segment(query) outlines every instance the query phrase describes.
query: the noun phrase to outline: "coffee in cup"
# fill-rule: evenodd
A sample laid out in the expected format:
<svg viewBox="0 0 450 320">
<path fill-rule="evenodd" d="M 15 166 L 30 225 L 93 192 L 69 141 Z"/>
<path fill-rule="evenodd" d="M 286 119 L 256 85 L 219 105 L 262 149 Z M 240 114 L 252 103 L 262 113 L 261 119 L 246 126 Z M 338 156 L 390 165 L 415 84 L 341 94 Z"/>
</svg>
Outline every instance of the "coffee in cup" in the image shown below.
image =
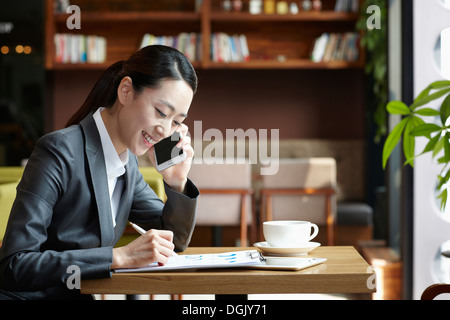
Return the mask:
<svg viewBox="0 0 450 320">
<path fill-rule="evenodd" d="M 317 236 L 319 229 L 317 225 L 308 221 L 288 220 L 279 220 L 277 221 L 267 221 L 263 223 L 263 233 L 266 240 L 271 247 L 290 248 L 298 248 L 306 246 L 308 242 Z M 315 229 L 311 235 L 311 228 Z"/>
</svg>

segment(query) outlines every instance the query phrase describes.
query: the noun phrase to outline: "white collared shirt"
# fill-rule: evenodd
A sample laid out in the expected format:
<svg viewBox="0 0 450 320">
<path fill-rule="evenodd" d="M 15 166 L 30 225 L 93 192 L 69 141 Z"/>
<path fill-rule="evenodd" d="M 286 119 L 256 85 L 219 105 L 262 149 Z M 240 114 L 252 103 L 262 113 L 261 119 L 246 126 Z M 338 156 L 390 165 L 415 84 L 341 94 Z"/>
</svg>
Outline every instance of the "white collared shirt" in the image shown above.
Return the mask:
<svg viewBox="0 0 450 320">
<path fill-rule="evenodd" d="M 101 106 L 93 115 L 94 120 L 98 129 L 100 135 L 105 162 L 106 170 L 108 181 L 108 185 L 112 215 L 113 225 L 115 228 L 118 208 L 121 196 L 125 185 L 123 179 L 119 180 L 117 179 L 125 173 L 125 166 L 128 162 L 128 150 L 118 155 L 112 141 L 101 117 L 101 112 L 105 109 Z"/>
</svg>

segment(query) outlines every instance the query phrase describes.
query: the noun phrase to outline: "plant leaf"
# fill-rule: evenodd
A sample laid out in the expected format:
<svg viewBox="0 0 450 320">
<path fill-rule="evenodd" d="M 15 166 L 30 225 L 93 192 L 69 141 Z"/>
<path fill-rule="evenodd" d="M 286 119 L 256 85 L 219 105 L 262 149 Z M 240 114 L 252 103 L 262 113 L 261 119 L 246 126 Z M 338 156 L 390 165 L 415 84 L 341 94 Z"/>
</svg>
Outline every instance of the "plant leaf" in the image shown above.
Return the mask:
<svg viewBox="0 0 450 320">
<path fill-rule="evenodd" d="M 404 164 L 405 166 L 412 163 L 416 158 L 428 152 L 433 151 L 436 145 L 440 138 L 440 134 L 436 135 L 432 138 L 429 141 L 422 152 L 409 159 L 406 160 Z M 450 170 L 449 171 L 450 173 Z"/>
<path fill-rule="evenodd" d="M 439 136 L 439 139 L 436 144 L 433 150 L 433 156 L 432 156 L 433 158 L 441 151 L 444 146 L 444 141 L 445 137 L 443 137 Z"/>
<path fill-rule="evenodd" d="M 422 152 L 422 154 L 432 151 L 435 147 L 440 138 L 440 135 L 438 134 L 429 141 L 426 146 Z"/>
<path fill-rule="evenodd" d="M 430 108 L 425 108 L 418 110 L 413 113 L 424 116 L 439 116 L 440 114 L 441 113 L 437 110 Z"/>
<path fill-rule="evenodd" d="M 411 112 L 407 105 L 404 103 L 400 101 L 392 101 L 388 103 L 386 107 L 387 111 L 392 114 L 409 115 Z"/>
<path fill-rule="evenodd" d="M 422 124 L 417 126 L 412 130 L 410 131 L 410 135 L 415 136 L 425 136 L 429 138 L 431 133 L 442 130 L 442 127 L 439 126 L 435 124 L 429 123 L 424 123 Z"/>
<path fill-rule="evenodd" d="M 424 105 L 428 103 L 441 97 L 450 92 L 450 88 L 446 88 L 446 89 L 441 90 L 429 95 L 427 95 L 423 97 L 420 99 L 416 99 L 412 105 L 411 104 L 410 109 L 414 111 L 416 108 L 422 105 Z"/>
<path fill-rule="evenodd" d="M 450 81 L 448 80 L 441 80 L 431 83 L 428 87 L 431 89 L 438 89 L 443 88 L 450 87 Z"/>
<path fill-rule="evenodd" d="M 450 95 L 444 99 L 444 100 L 441 106 L 440 113 L 441 121 L 444 126 L 446 125 L 447 118 L 450 116 Z"/>
<path fill-rule="evenodd" d="M 410 118 L 409 116 L 403 135 L 403 149 L 405 157 L 407 160 L 406 162 L 410 164 L 412 168 L 414 166 L 414 162 L 410 160 L 414 160 L 415 144 L 415 136 L 411 135 L 411 131 L 418 127 L 425 125 L 425 122 L 420 118 L 416 116 L 411 116 Z"/>
<path fill-rule="evenodd" d="M 407 122 L 408 118 L 405 118 L 399 122 L 394 128 L 388 136 L 386 140 L 383 149 L 382 161 L 383 167 L 384 169 L 386 166 L 387 161 L 395 147 L 398 143 L 400 139 Z"/>
<path fill-rule="evenodd" d="M 450 177 L 450 170 L 447 170 L 444 176 L 442 176 L 442 173 L 438 175 L 438 183 L 435 190 L 437 191 L 441 190 L 444 185 L 449 181 Z M 443 170 L 442 172 L 444 172 Z"/>
<path fill-rule="evenodd" d="M 448 194 L 447 188 L 445 188 L 437 198 L 441 200 L 440 208 L 442 210 L 440 211 L 444 211 L 446 206 Z"/>
<path fill-rule="evenodd" d="M 444 139 L 443 137 L 444 145 L 444 157 L 445 163 L 449 163 L 450 161 L 450 141 L 449 143 L 450 134 L 447 132 L 445 135 Z"/>
<path fill-rule="evenodd" d="M 418 101 L 429 95 L 430 91 L 434 89 L 434 90 L 446 88 L 450 87 L 450 81 L 446 80 L 442 80 L 444 81 L 436 81 L 427 86 L 416 98 L 414 102 Z"/>
<path fill-rule="evenodd" d="M 443 156 L 442 157 L 438 158 L 437 162 L 439 163 L 437 164 L 445 164 L 446 162 L 445 155 Z"/>
<path fill-rule="evenodd" d="M 414 123 L 413 117 L 409 117 L 403 133 L 403 150 L 405 157 L 407 160 L 413 158 L 414 154 L 415 142 L 415 137 L 411 135 L 410 136 L 410 132 L 414 127 Z"/>
<path fill-rule="evenodd" d="M 429 86 L 423 90 L 416 98 L 414 101 L 414 102 L 419 101 L 424 98 L 424 97 L 429 95 L 429 92 L 433 89 Z"/>
</svg>

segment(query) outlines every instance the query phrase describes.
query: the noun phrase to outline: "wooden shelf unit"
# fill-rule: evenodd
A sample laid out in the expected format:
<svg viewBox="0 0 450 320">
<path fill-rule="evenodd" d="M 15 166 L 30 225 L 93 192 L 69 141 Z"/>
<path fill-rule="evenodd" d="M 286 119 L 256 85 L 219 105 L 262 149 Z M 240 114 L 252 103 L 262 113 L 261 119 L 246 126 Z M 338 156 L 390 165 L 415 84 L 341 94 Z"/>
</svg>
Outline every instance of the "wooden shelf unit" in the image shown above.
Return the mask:
<svg viewBox="0 0 450 320">
<path fill-rule="evenodd" d="M 46 0 L 46 69 L 53 70 L 90 69 L 94 70 L 103 69 L 118 60 L 125 59 L 138 49 L 144 33 L 150 33 L 157 35 L 176 35 L 182 32 L 191 32 L 202 33 L 202 61 L 194 63 L 194 67 L 205 69 L 331 69 L 362 68 L 365 60 L 364 53 L 360 48 L 359 60 L 354 62 L 336 61 L 315 63 L 309 60 L 315 39 L 325 32 L 348 32 L 355 31 L 355 25 L 359 15 L 357 13 L 333 12 L 335 0 L 323 0 L 323 11 L 301 11 L 295 15 L 264 14 L 254 15 L 248 13 L 248 0 L 244 1 L 244 12 L 223 12 L 220 8 L 220 0 L 203 0 L 203 4 L 199 12 L 195 12 L 195 0 L 179 0 L 179 7 L 184 10 L 168 11 L 165 6 L 158 10 L 142 10 L 145 1 L 138 1 L 134 4 L 121 0 L 90 2 L 86 0 L 72 0 L 72 4 L 81 6 L 81 30 L 69 30 L 65 23 L 71 14 L 53 14 L 53 0 Z M 96 64 L 81 63 L 71 64 L 55 63 L 54 37 L 55 33 L 66 33 L 103 36 L 107 39 L 107 59 L 104 63 Z M 250 62 L 226 63 L 213 62 L 210 57 L 211 35 L 217 32 L 224 32 L 228 34 L 242 34 L 246 35 L 250 53 Z M 154 1 L 147 1 L 147 7 L 152 3 L 158 3 Z"/>
</svg>

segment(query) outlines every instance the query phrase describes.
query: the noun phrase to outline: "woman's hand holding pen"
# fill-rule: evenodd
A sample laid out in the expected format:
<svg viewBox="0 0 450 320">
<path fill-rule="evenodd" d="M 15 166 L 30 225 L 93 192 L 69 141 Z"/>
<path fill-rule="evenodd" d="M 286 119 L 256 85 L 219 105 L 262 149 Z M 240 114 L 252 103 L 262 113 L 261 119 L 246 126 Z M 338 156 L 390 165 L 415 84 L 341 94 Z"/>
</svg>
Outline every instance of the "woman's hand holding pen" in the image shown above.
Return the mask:
<svg viewBox="0 0 450 320">
<path fill-rule="evenodd" d="M 169 257 L 174 255 L 173 232 L 168 230 L 159 230 L 151 229 L 143 234 L 138 238 L 125 246 L 116 248 L 113 249 L 113 262 L 110 269 L 125 268 L 136 268 L 145 266 L 152 263 L 157 262 L 163 265 L 167 263 Z"/>
</svg>

